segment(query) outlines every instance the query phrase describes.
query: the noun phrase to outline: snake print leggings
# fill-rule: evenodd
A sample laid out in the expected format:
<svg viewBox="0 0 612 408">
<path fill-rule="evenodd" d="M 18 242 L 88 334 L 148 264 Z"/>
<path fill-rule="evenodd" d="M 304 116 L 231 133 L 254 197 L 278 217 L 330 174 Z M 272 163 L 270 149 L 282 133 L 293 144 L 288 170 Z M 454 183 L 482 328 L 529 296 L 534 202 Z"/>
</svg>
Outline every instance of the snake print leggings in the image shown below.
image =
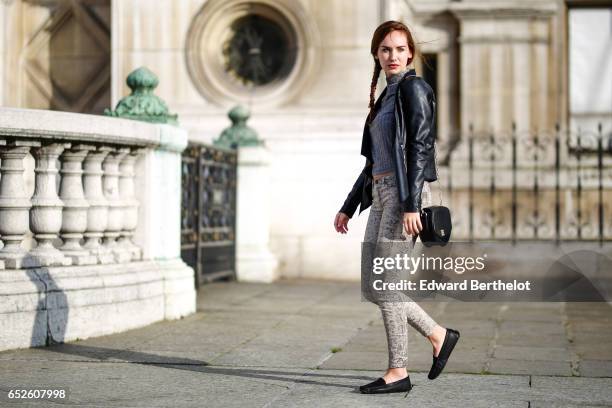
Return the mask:
<svg viewBox="0 0 612 408">
<path fill-rule="evenodd" d="M 437 324 L 421 307 L 406 295 L 402 294 L 403 299 L 396 301 L 375 301 L 381 311 L 386 332 L 389 356 L 389 368 L 406 367 L 407 363 L 408 329 L 408 323 L 424 336 L 430 335 Z M 395 174 L 391 174 L 374 181 L 372 194 L 373 200 L 366 227 L 364 242 L 370 244 L 392 241 L 403 241 L 405 238 L 403 226 L 403 212 L 400 205 L 396 183 Z M 422 207 L 431 205 L 431 191 L 428 182 L 424 182 L 422 194 Z M 411 238 L 413 248 L 415 240 Z"/>
</svg>

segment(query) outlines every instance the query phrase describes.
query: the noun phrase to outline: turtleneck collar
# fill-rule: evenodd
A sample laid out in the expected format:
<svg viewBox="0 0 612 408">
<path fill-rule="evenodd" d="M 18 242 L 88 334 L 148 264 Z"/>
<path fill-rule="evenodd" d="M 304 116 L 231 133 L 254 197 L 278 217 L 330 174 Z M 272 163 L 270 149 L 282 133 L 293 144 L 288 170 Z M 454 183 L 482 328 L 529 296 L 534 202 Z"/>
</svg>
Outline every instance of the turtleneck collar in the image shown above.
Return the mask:
<svg viewBox="0 0 612 408">
<path fill-rule="evenodd" d="M 388 85 L 391 84 L 397 83 L 405 74 L 412 70 L 411 68 L 406 67 L 405 69 L 401 71 L 386 77 L 386 81 Z"/>
</svg>

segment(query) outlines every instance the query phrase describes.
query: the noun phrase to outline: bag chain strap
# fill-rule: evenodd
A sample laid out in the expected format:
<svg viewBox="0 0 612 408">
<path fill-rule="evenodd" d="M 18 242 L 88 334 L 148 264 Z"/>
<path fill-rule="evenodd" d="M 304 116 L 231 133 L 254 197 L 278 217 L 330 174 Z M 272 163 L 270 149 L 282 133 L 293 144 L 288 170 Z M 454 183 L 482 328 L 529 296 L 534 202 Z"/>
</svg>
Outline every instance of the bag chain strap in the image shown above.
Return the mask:
<svg viewBox="0 0 612 408">
<path fill-rule="evenodd" d="M 442 188 L 438 174 L 438 168 L 436 146 L 436 142 L 434 139 L 434 159 L 435 165 L 436 181 L 438 182 L 439 192 L 438 190 L 439 196 L 439 205 L 442 206 Z"/>
</svg>

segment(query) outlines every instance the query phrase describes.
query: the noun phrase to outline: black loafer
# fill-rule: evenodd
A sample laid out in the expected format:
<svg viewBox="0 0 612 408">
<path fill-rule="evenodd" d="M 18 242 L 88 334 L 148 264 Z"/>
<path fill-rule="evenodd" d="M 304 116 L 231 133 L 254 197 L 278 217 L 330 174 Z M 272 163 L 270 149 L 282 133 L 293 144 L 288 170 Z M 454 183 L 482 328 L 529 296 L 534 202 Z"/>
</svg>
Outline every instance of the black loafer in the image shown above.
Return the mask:
<svg viewBox="0 0 612 408">
<path fill-rule="evenodd" d="M 382 377 L 379 378 L 373 382 L 360 387 L 360 391 L 365 394 L 378 394 L 382 393 L 405 392 L 409 392 L 412 388 L 409 375 L 405 378 L 388 384 L 387 385 Z"/>
<path fill-rule="evenodd" d="M 428 377 L 431 380 L 437 378 L 444 368 L 447 362 L 449 357 L 460 337 L 460 333 L 453 329 L 447 328 L 445 338 L 442 346 L 439 352 L 437 357 L 433 357 L 433 362 Z"/>
</svg>

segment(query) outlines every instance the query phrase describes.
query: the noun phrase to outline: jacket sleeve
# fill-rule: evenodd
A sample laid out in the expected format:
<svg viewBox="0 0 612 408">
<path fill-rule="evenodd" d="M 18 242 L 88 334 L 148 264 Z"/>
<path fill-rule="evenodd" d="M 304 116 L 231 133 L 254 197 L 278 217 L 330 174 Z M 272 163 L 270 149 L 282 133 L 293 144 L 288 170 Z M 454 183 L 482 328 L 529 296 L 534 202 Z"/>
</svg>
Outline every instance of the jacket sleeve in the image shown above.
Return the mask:
<svg viewBox="0 0 612 408">
<path fill-rule="evenodd" d="M 348 194 L 339 212 L 346 214 L 351 219 L 361 201 L 362 192 L 364 185 L 366 176 L 365 171 L 368 165 L 366 161 L 366 165 L 357 178 L 351 190 Z"/>
<path fill-rule="evenodd" d="M 406 165 L 409 193 L 408 197 L 402 204 L 403 212 L 421 212 L 421 194 L 424 182 L 424 172 L 432 151 L 434 135 L 432 129 L 434 121 L 432 103 L 434 97 L 433 90 L 421 77 L 415 79 L 403 81 L 401 91 L 404 121 L 406 130 Z"/>
</svg>

